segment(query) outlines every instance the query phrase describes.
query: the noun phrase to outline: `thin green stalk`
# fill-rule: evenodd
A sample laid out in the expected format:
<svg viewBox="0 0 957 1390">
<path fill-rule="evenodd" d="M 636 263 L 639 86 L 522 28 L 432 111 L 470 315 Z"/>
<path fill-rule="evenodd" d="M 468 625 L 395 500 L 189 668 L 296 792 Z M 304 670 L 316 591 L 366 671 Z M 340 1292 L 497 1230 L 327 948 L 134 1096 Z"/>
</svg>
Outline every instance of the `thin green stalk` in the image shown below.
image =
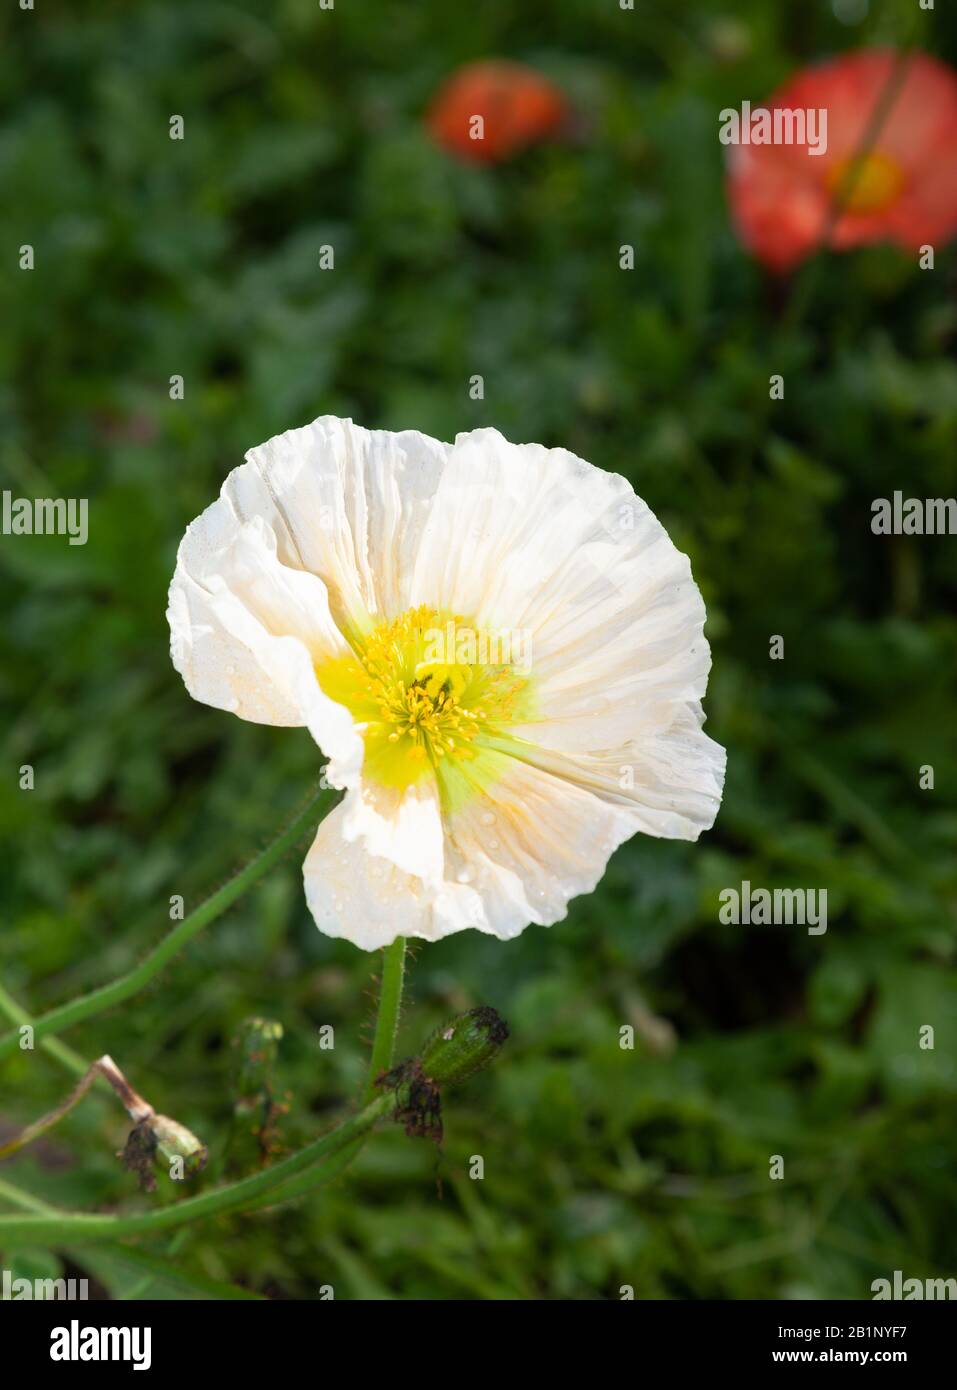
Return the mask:
<svg viewBox="0 0 957 1390">
<path fill-rule="evenodd" d="M 250 1178 L 153 1213 L 128 1218 L 87 1216 L 81 1213 L 58 1212 L 42 1203 L 36 1210 L 50 1214 L 46 1229 L 36 1222 L 29 1233 L 40 1243 L 61 1243 L 53 1238 L 61 1231 L 77 1231 L 78 1240 L 120 1240 L 127 1236 L 175 1227 L 240 1206 L 249 1211 L 297 1197 L 341 1173 L 357 1155 L 376 1119 L 390 1107 L 391 1096 L 378 1094 L 374 1083 L 379 1075 L 392 1067 L 402 1002 L 406 941 L 398 937 L 383 953 L 379 1006 L 365 1090 L 365 1108 L 344 1124 L 295 1155 Z M 301 831 L 301 822 L 317 807 L 318 796 L 293 826 L 238 877 L 244 876 L 268 854 L 267 869 Z M 72 1070 L 84 1073 L 86 1062 L 49 1035 L 42 1045 Z M 17 1024 L 32 1022 L 21 1006 L 4 992 L 3 1011 Z M 32 1025 L 45 1022 L 47 1034 L 56 1025 L 57 1010 Z M 0 1218 L 0 1238 L 11 1233 L 11 1218 Z M 11 1202 L 16 1192 L 21 1206 L 33 1200 L 11 1187 Z"/>
<path fill-rule="evenodd" d="M 857 148 L 853 151 L 847 168 L 830 201 L 817 242 L 816 250 L 821 251 L 828 245 L 832 232 L 843 214 L 856 186 L 865 162 L 875 146 L 898 95 L 912 57 L 912 49 L 917 43 L 916 26 L 920 21 L 920 11 L 915 5 L 912 15 L 913 34 L 901 43 L 887 80 L 863 129 Z M 792 333 L 802 320 L 816 280 L 819 276 L 821 261 L 819 257 L 811 263 L 792 297 L 781 322 L 781 329 Z"/>
<path fill-rule="evenodd" d="M 14 1242 L 42 1246 L 60 1246 L 112 1241 L 174 1229 L 189 1223 L 242 1208 L 318 1162 L 340 1152 L 365 1134 L 396 1102 L 391 1092 L 380 1095 L 342 1125 L 270 1168 L 233 1183 L 156 1211 L 126 1216 L 62 1212 L 22 1216 L 0 1216 L 0 1247 Z"/>
<path fill-rule="evenodd" d="M 398 937 L 384 950 L 378 1011 L 364 1099 L 368 1102 L 376 1093 L 375 1080 L 381 1073 L 390 1069 L 393 1061 L 403 993 L 406 941 L 405 937 Z"/>
<path fill-rule="evenodd" d="M 338 794 L 321 789 L 286 830 L 279 835 L 270 845 L 178 924 L 141 964 L 122 977 L 41 1016 L 32 1023 L 35 1043 L 53 1032 L 71 1027 L 124 1001 L 144 988 L 176 954 L 271 869 L 302 837 Z M 10 1054 L 19 1046 L 19 1031 L 15 1029 L 0 1037 L 0 1058 Z"/>
<path fill-rule="evenodd" d="M 378 1076 L 392 1067 L 401 1009 L 405 969 L 406 939 L 400 937 L 384 949 L 379 1002 L 372 1051 L 368 1068 L 364 1098 L 367 1102 L 377 1095 L 375 1083 Z M 335 1178 L 349 1166 L 361 1150 L 365 1141 L 364 1136 L 352 1144 L 286 1185 L 276 1194 L 256 1202 L 253 1209 L 294 1199 Z"/>
<path fill-rule="evenodd" d="M 48 1036 L 42 1039 L 41 1045 L 48 1054 L 74 1075 L 81 1076 L 86 1072 L 88 1065 L 84 1058 L 56 1038 Z M 19 1029 L 26 1024 L 36 1029 L 36 1022 L 27 1012 L 0 983 L 0 1012 Z"/>
<path fill-rule="evenodd" d="M 91 1065 L 68 1096 L 50 1112 L 28 1126 L 8 1141 L 0 1145 L 0 1159 L 8 1158 L 50 1130 L 64 1118 L 84 1097 L 97 1078 L 98 1073 L 95 1066 Z"/>
<path fill-rule="evenodd" d="M 283 1184 L 280 1190 L 258 1198 L 243 1210 L 250 1212 L 276 1206 L 304 1195 L 330 1182 L 351 1165 L 363 1147 L 366 1135 L 353 1141 L 345 1148 L 320 1162 L 306 1172 Z"/>
<path fill-rule="evenodd" d="M 54 1036 L 49 1035 L 41 1040 L 41 1048 L 72 1075 L 81 1078 L 89 1071 L 90 1064 L 85 1058 Z M 0 1012 L 19 1027 L 25 1025 L 35 1026 L 35 1021 L 0 982 Z M 103 1076 L 99 1074 L 94 1081 L 94 1095 L 101 1089 L 105 1093 L 108 1089 L 108 1084 Z"/>
<path fill-rule="evenodd" d="M 53 1214 L 56 1209 L 46 1202 L 30 1193 L 26 1192 L 5 1180 L 0 1178 L 0 1197 L 12 1205 L 21 1209 L 39 1214 Z"/>
</svg>

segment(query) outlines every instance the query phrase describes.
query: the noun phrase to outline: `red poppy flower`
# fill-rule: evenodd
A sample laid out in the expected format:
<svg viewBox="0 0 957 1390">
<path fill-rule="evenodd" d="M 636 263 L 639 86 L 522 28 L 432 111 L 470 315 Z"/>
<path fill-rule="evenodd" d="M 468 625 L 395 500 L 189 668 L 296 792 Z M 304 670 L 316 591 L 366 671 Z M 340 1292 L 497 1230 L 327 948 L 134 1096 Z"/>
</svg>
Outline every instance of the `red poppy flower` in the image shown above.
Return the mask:
<svg viewBox="0 0 957 1390">
<path fill-rule="evenodd" d="M 824 243 L 837 250 L 888 239 L 909 250 L 941 243 L 957 231 L 957 73 L 927 54 L 918 53 L 902 60 L 895 93 L 866 156 L 855 164 L 855 156 L 866 140 L 899 58 L 891 51 L 863 51 L 804 70 L 778 90 L 763 107 L 768 110 L 827 111 L 826 147 L 816 154 L 808 144 L 766 143 L 734 144 L 729 152 L 728 193 L 737 232 L 749 250 L 770 268 L 785 272 Z M 833 217 L 835 202 L 840 203 L 841 213 Z"/>
<path fill-rule="evenodd" d="M 427 114 L 427 124 L 436 142 L 459 158 L 480 163 L 497 162 L 508 158 L 533 143 L 558 131 L 566 119 L 568 109 L 563 95 L 551 82 L 529 67 L 504 60 L 490 60 L 470 64 L 458 70 L 439 90 Z"/>
</svg>

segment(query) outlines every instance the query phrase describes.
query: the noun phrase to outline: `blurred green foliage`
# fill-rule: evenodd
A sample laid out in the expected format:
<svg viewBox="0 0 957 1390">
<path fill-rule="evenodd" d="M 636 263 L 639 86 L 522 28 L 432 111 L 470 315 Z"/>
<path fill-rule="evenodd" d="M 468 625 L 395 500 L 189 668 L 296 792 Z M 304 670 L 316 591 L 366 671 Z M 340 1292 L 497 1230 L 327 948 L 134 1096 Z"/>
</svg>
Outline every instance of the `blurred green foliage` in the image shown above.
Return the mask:
<svg viewBox="0 0 957 1390">
<path fill-rule="evenodd" d="M 725 0 L 621 10 L 615 1 L 447 6 L 364 0 L 166 4 L 45 0 L 33 13 L 5 7 L 0 148 L 0 481 L 17 494 L 90 497 L 90 543 L 3 537 L 0 977 L 35 1012 L 129 968 L 167 928 L 171 893 L 193 905 L 281 824 L 316 781 L 321 757 L 306 732 L 255 727 L 190 701 L 169 662 L 164 598 L 180 535 L 249 446 L 325 412 L 446 437 L 478 425 L 568 448 L 630 478 L 690 557 L 709 610 L 714 657 L 707 730 L 729 749 L 728 793 L 715 829 L 696 846 L 638 838 L 618 851 L 601 886 L 560 924 L 505 945 L 471 932 L 416 951 L 398 1055 L 408 1055 L 448 1012 L 490 1003 L 508 1019 L 512 1035 L 498 1067 L 448 1100 L 444 1148 L 379 1133 L 347 1176 L 293 1208 L 225 1219 L 132 1251 L 62 1252 L 116 1295 L 214 1296 L 235 1285 L 272 1297 L 447 1298 L 636 1297 L 867 1298 L 874 1277 L 954 1275 L 955 964 L 957 561 L 953 539 L 871 536 L 872 498 L 957 492 L 957 252 L 940 247 L 932 274 L 887 247 L 817 260 L 788 285 L 773 285 L 735 244 L 724 202 L 717 111 L 764 95 L 803 62 L 863 44 L 894 43 L 913 27 L 914 3 L 874 3 L 862 23 L 840 23 L 829 6 Z M 288 1150 L 320 1131 L 357 1094 L 368 1049 L 375 959 L 320 936 L 304 908 L 298 854 L 199 939 L 143 998 L 72 1031 L 67 1041 L 90 1057 L 110 1052 L 139 1090 L 210 1144 L 212 1182 L 236 1112 L 234 1037 L 251 1014 L 282 1024 L 271 1092 L 284 1100 L 273 1143 Z M 529 61 L 562 85 L 579 114 L 577 135 L 495 168 L 457 165 L 428 142 L 421 112 L 456 64 L 491 54 Z M 82 1210 L 139 1201 L 115 1158 L 125 1125 L 110 1097 L 89 1097 L 58 1131 L 2 1172 L 40 1196 Z M 745 879 L 763 885 L 827 887 L 830 930 L 718 925 L 718 891 Z M 44 1053 L 18 1055 L 0 1070 L 0 1124 L 10 1131 L 56 1103 L 70 1082 Z M 940 7 L 920 16 L 919 44 L 954 62 L 955 37 Z M 43 1252 L 6 1251 L 6 1263 L 49 1271 Z M 21 244 L 35 245 L 35 272 L 16 269 Z M 935 1025 L 936 1050 L 917 1049 L 918 1028 Z M 317 270 L 321 245 L 335 245 L 335 271 Z M 17 789 L 22 763 L 36 767 L 35 791 Z M 785 400 L 769 401 L 770 374 L 785 375 Z M 621 244 L 636 246 L 635 270 L 618 269 Z M 485 376 L 485 401 L 468 398 L 470 374 Z M 770 1155 L 785 1157 L 785 1181 L 768 1180 Z M 785 660 L 769 661 L 770 635 L 784 635 Z M 185 117 L 185 140 L 167 138 L 171 114 Z M 617 1045 L 623 1024 L 637 1027 L 635 1051 Z M 485 1181 L 467 1177 L 473 1153 L 485 1156 Z M 185 378 L 185 400 L 168 399 L 171 375 Z M 935 790 L 918 789 L 923 764 L 935 767 Z"/>
</svg>

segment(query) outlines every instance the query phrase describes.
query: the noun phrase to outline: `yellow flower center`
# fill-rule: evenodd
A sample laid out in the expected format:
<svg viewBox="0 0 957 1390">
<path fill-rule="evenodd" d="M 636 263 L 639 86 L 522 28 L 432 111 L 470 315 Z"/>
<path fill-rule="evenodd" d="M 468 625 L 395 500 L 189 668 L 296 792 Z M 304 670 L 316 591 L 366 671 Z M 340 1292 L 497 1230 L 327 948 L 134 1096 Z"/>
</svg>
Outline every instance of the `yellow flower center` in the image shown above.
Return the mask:
<svg viewBox="0 0 957 1390">
<path fill-rule="evenodd" d="M 904 173 L 897 161 L 882 152 L 872 152 L 859 161 L 849 158 L 838 162 L 829 172 L 827 179 L 829 191 L 842 200 L 843 211 L 860 214 L 868 214 L 882 211 L 897 199 L 905 182 Z"/>
<path fill-rule="evenodd" d="M 508 726 L 530 718 L 531 702 L 526 653 L 515 651 L 519 634 L 493 632 L 468 623 L 463 617 L 422 605 L 393 619 L 386 619 L 352 640 L 353 654 L 317 664 L 316 676 L 325 694 L 348 708 L 363 732 L 365 746 L 364 775 L 386 786 L 406 788 L 433 771 L 443 775 L 452 763 L 475 760 L 483 751 L 483 735 L 498 740 L 507 735 Z"/>
</svg>

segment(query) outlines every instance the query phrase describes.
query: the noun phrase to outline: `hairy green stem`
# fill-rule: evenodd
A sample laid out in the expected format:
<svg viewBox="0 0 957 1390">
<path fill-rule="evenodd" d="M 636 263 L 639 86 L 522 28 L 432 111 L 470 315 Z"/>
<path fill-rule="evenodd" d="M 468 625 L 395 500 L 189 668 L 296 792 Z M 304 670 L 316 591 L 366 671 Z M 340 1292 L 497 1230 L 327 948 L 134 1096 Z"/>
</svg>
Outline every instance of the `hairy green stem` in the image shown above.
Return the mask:
<svg viewBox="0 0 957 1390">
<path fill-rule="evenodd" d="M 0 1247 L 16 1243 L 44 1246 L 78 1245 L 95 1242 L 112 1241 L 174 1229 L 195 1221 L 242 1208 L 318 1162 L 340 1152 L 366 1133 L 395 1103 L 394 1095 L 387 1093 L 378 1096 L 339 1127 L 270 1168 L 230 1184 L 156 1211 L 126 1216 L 62 1212 L 22 1216 L 0 1216 Z"/>
<path fill-rule="evenodd" d="M 405 969 L 406 939 L 400 937 L 384 949 L 379 1002 L 371 1056 L 367 1073 L 364 1098 L 367 1103 L 377 1095 L 375 1083 L 378 1076 L 392 1067 L 401 1009 Z M 276 1204 L 298 1197 L 331 1180 L 347 1168 L 359 1153 L 365 1141 L 365 1135 L 287 1184 L 277 1193 L 255 1202 L 250 1209 Z"/>
<path fill-rule="evenodd" d="M 384 950 L 378 1011 L 365 1093 L 365 1101 L 371 1100 L 376 1093 L 375 1083 L 378 1076 L 392 1067 L 401 1008 L 404 980 L 406 941 L 404 937 L 398 937 Z"/>
<path fill-rule="evenodd" d="M 318 819 L 320 814 L 337 797 L 333 791 L 320 790 L 291 824 L 270 845 L 178 924 L 141 964 L 115 981 L 48 1012 L 32 1022 L 34 1043 L 52 1033 L 75 1025 L 121 1003 L 144 988 L 180 950 L 229 907 L 280 860 Z M 17 1049 L 20 1042 L 19 1029 L 14 1029 L 0 1037 L 0 1059 Z"/>
<path fill-rule="evenodd" d="M 344 1124 L 287 1159 L 251 1177 L 156 1212 L 130 1217 L 100 1216 L 63 1212 L 45 1206 L 32 1208 L 47 1217 L 46 1223 L 34 1220 L 28 1237 L 40 1243 L 60 1243 L 59 1235 L 80 1241 L 119 1241 L 128 1236 L 180 1227 L 194 1220 L 241 1207 L 250 1211 L 297 1197 L 340 1174 L 357 1155 L 374 1123 L 392 1104 L 391 1096 L 377 1094 L 375 1079 L 392 1066 L 402 1004 L 406 943 L 401 936 L 384 950 L 377 1017 L 365 1089 L 363 1109 Z M 35 1030 L 45 1023 L 43 1046 L 73 1071 L 82 1073 L 87 1068 L 83 1059 L 49 1035 L 55 1026 L 62 1026 L 62 1008 L 33 1022 L 19 1004 L 3 991 L 0 1003 L 7 1016 L 17 1024 L 32 1023 Z M 255 881 L 254 868 L 264 873 L 295 840 L 317 808 L 320 796 L 268 850 L 226 885 L 229 890 L 242 880 L 234 897 Z M 0 1218 L 0 1237 L 17 1237 L 16 1218 Z M 9 1200 L 23 1206 L 32 1199 L 9 1186 Z M 170 935 L 175 936 L 220 895 L 215 895 Z M 229 905 L 225 901 L 200 925 L 199 930 Z M 107 990 L 126 984 L 132 977 L 128 975 Z M 143 965 L 153 963 L 162 946 Z M 101 998 L 104 989 L 86 998 Z"/>
<path fill-rule="evenodd" d="M 73 1075 L 81 1076 L 86 1072 L 88 1065 L 85 1059 L 55 1037 L 47 1036 L 42 1039 L 41 1045 L 47 1053 Z M 12 1023 L 19 1029 L 24 1026 L 32 1026 L 36 1037 L 36 1022 L 27 1012 L 0 983 L 0 1012 Z"/>
<path fill-rule="evenodd" d="M 6 1201 L 11 1205 L 20 1209 L 40 1214 L 53 1214 L 56 1209 L 46 1202 L 30 1193 L 26 1192 L 5 1180 L 0 1178 L 0 1198 Z"/>
</svg>

